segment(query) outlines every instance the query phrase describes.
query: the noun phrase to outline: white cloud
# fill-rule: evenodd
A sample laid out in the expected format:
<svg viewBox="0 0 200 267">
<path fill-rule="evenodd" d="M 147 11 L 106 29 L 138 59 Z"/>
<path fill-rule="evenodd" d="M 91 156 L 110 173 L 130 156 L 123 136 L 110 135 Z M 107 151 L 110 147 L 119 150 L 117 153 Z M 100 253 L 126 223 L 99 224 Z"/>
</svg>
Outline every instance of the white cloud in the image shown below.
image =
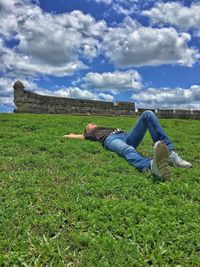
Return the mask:
<svg viewBox="0 0 200 267">
<path fill-rule="evenodd" d="M 76 87 L 68 87 L 70 88 L 65 88 L 53 91 L 51 94 L 53 94 L 55 96 L 71 98 L 89 99 L 95 99 L 93 100 L 97 99 L 95 95 L 95 94 L 92 93 L 86 90 L 81 90 L 80 88 Z"/>
<path fill-rule="evenodd" d="M 0 77 L 0 108 L 1 112 L 12 112 L 14 108 L 14 104 L 13 99 L 14 101 L 13 90 L 13 85 L 16 80 L 17 79 L 8 78 L 4 77 Z M 23 83 L 26 89 L 32 91 L 36 91 L 37 89 L 37 84 L 33 82 L 26 80 L 21 80 Z"/>
<path fill-rule="evenodd" d="M 31 1 L 27 0 L 0 0 L 0 31 L 6 38 L 10 38 L 15 32 L 18 28 L 18 21 L 17 16 L 21 14 L 23 14 L 22 7 L 26 7 L 26 6 L 31 4 Z"/>
<path fill-rule="evenodd" d="M 3 54 L 0 60 L 0 66 L 2 70 L 6 71 L 10 74 L 8 75 L 24 77 L 25 76 L 34 76 L 38 74 L 43 75 L 64 76 L 70 75 L 74 73 L 75 71 L 86 68 L 86 66 L 80 61 L 73 61 L 60 66 L 61 65 L 56 65 L 48 64 L 44 62 L 40 62 L 27 55 L 23 53 L 18 53 L 13 50 L 10 49 L 5 47 L 0 47 L 0 51 Z"/>
<path fill-rule="evenodd" d="M 87 36 L 92 36 L 101 37 L 106 25 L 105 21 L 100 21 L 96 22 L 96 20 L 89 14 L 86 15 L 82 13 L 82 12 L 78 10 L 75 10 L 70 13 L 67 13 L 54 16 L 56 21 L 61 25 L 66 27 L 69 28 L 75 29 L 79 32 L 82 33 Z"/>
<path fill-rule="evenodd" d="M 0 0 L 1 11 L 0 22 L 0 29 L 2 34 L 0 38 L 0 65 L 1 71 L 13 76 L 32 76 L 41 75 L 64 76 L 71 75 L 80 70 L 86 68 L 85 64 L 90 63 L 93 58 L 97 57 L 100 53 L 104 53 L 116 66 L 125 67 L 166 64 L 179 64 L 188 66 L 192 66 L 199 57 L 198 51 L 187 46 L 190 39 L 190 35 L 185 33 L 179 34 L 174 28 L 168 28 L 158 29 L 147 27 L 143 27 L 131 18 L 126 18 L 122 24 L 116 27 L 112 27 L 108 28 L 105 21 L 97 21 L 89 14 L 86 15 L 77 10 L 70 13 L 56 14 L 46 13 L 42 11 L 40 7 L 31 3 L 31 1 L 13 0 L 6 1 Z M 132 0 L 125 1 L 117 0 L 117 2 L 112 2 L 114 8 L 115 4 L 119 6 L 123 4 L 122 8 L 130 4 L 135 5 L 140 1 Z M 7 47 L 4 39 L 17 41 L 12 48 Z"/>
<path fill-rule="evenodd" d="M 16 79 L 11 78 L 7 77 L 0 77 L 0 110 L 4 112 L 12 112 L 14 107 L 13 98 L 13 85 L 16 80 Z M 22 78 L 21 82 L 22 81 L 25 87 L 26 88 L 31 91 L 36 91 L 38 87 L 36 83 L 32 81 L 26 80 L 28 79 L 24 80 Z"/>
<path fill-rule="evenodd" d="M 121 4 L 128 5 L 132 4 L 132 5 L 136 3 L 139 4 L 140 4 L 141 1 L 139 0 L 95 0 L 95 2 L 100 3 L 102 3 L 108 5 L 118 3 L 116 4 Z M 148 2 L 149 2 L 149 0 L 145 1 Z"/>
<path fill-rule="evenodd" d="M 133 14 L 140 13 L 143 8 L 147 7 L 150 3 L 154 1 L 155 0 L 148 0 L 144 1 L 138 0 L 95 0 L 95 2 L 97 3 L 101 3 L 107 5 L 109 9 L 106 12 L 106 14 L 113 14 L 113 12 L 125 16 Z M 94 1 L 94 0 L 90 0 L 90 1 Z"/>
<path fill-rule="evenodd" d="M 125 7 L 120 4 L 114 3 L 112 6 L 112 8 L 116 13 L 121 14 L 127 16 L 133 14 L 136 10 L 135 6 L 131 6 L 130 8 Z"/>
<path fill-rule="evenodd" d="M 17 28 L 17 22 L 16 18 L 13 14 L 9 14 L 5 15 L 0 13 L 0 30 L 1 34 L 3 34 L 6 39 L 9 39 L 12 34 Z"/>
<path fill-rule="evenodd" d="M 13 81 L 13 80 L 9 78 L 7 79 L 3 77 L 1 77 L 0 80 L 0 97 L 5 97 L 10 96 L 13 91 L 12 87 Z"/>
<path fill-rule="evenodd" d="M 7 105 L 11 106 L 9 105 L 13 106 L 14 105 L 13 102 L 13 97 L 12 96 L 8 97 L 1 97 L 0 95 L 0 105 Z"/>
<path fill-rule="evenodd" d="M 110 5 L 111 4 L 113 0 L 94 0 L 98 3 L 102 3 L 108 5 Z"/>
<path fill-rule="evenodd" d="M 153 24 L 160 24 L 158 23 L 170 24 L 176 26 L 181 29 L 186 30 L 190 29 L 191 28 L 195 28 L 199 30 L 200 26 L 200 3 L 195 3 L 191 4 L 191 7 L 187 7 L 183 6 L 180 2 L 172 2 L 164 3 L 160 2 L 162 3 L 157 3 L 152 9 L 148 10 L 142 12 L 143 15 L 148 16 L 149 16 Z"/>
<path fill-rule="evenodd" d="M 200 85 L 194 85 L 187 89 L 181 88 L 149 88 L 143 91 L 136 93 L 132 95 L 131 100 L 135 101 L 137 105 L 137 106 L 151 108 L 189 108 L 200 109 Z"/>
<path fill-rule="evenodd" d="M 101 99 L 106 101 L 110 101 L 113 102 L 114 101 L 114 97 L 112 95 L 103 93 L 99 93 L 98 96 L 100 99 L 101 101 Z"/>
<path fill-rule="evenodd" d="M 0 0 L 0 12 L 2 13 L 10 11 L 14 12 L 12 11 L 14 11 L 16 6 L 21 4 L 30 2 L 31 1 L 23 0 Z"/>
<path fill-rule="evenodd" d="M 121 25 L 117 27 L 110 28 L 104 39 L 104 50 L 106 55 L 116 66 L 123 67 L 139 66 L 150 65 L 173 64 L 178 64 L 188 66 L 192 66 L 197 60 L 200 56 L 197 50 L 193 48 L 189 48 L 187 44 L 190 40 L 191 36 L 186 33 L 179 33 L 173 28 L 163 28 L 161 29 L 148 27 L 144 27 L 137 23 L 128 16 Z"/>
<path fill-rule="evenodd" d="M 68 88 L 62 88 L 58 90 L 51 91 L 43 89 L 37 90 L 34 92 L 36 93 L 44 95 L 54 96 L 61 97 L 70 98 L 81 99 L 98 100 L 102 100 L 109 101 L 113 100 L 113 96 L 109 95 L 111 94 L 107 94 L 99 93 L 101 94 L 91 92 L 87 90 L 83 90 L 77 87 L 70 87 Z"/>
<path fill-rule="evenodd" d="M 70 13 L 60 14 L 54 14 L 44 13 L 39 6 L 31 4 L 27 1 L 22 4 L 24 1 L 9 1 L 6 5 L 5 1 L 0 0 L 2 7 L 8 12 L 2 12 L 3 15 L 0 18 L 0 29 L 3 36 L 1 42 L 1 48 L 3 56 L 1 59 L 1 69 L 5 71 L 15 72 L 30 75 L 44 74 L 58 76 L 70 75 L 79 70 L 85 67 L 80 58 L 85 58 L 90 61 L 99 54 L 100 46 L 100 40 L 107 23 L 103 21 L 96 22 L 94 18 L 90 15 L 85 15 L 80 11 L 74 11 Z M 12 49 L 4 46 L 5 39 L 19 41 Z"/>
<path fill-rule="evenodd" d="M 85 86 L 97 89 L 110 90 L 114 89 L 115 90 L 121 90 L 136 89 L 140 89 L 142 85 L 141 82 L 141 77 L 138 72 L 133 70 L 130 70 L 125 72 L 119 71 L 101 73 L 97 73 L 89 72 L 83 80 L 85 80 L 86 84 Z"/>
</svg>

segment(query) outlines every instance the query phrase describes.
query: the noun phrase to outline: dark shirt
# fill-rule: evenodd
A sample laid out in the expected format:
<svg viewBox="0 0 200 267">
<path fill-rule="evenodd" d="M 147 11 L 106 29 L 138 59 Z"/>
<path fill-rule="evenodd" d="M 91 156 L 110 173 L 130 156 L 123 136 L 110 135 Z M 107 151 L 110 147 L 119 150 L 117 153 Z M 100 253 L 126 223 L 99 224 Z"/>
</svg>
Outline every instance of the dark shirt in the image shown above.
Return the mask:
<svg viewBox="0 0 200 267">
<path fill-rule="evenodd" d="M 98 141 L 102 143 L 103 144 L 106 138 L 109 134 L 115 130 L 117 130 L 116 128 L 112 128 L 100 127 L 96 127 L 90 131 L 89 132 L 85 134 L 85 139 L 88 139 L 94 141 Z"/>
</svg>

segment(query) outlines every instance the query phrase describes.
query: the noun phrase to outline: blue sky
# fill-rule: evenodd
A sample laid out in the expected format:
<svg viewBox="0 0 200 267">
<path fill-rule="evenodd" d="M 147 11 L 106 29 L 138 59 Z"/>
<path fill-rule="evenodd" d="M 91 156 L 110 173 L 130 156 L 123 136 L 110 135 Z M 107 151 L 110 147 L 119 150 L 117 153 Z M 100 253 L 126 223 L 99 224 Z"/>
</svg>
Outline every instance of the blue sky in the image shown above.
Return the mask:
<svg viewBox="0 0 200 267">
<path fill-rule="evenodd" d="M 200 109 L 200 83 L 199 79 L 200 61 L 200 1 L 159 1 L 149 0 L 145 1 L 133 0 L 79 0 L 73 1 L 55 0 L 0 0 L 0 112 L 12 112 L 14 108 L 12 86 L 15 80 L 22 80 L 27 90 L 41 94 L 65 97 L 80 98 L 107 101 L 130 101 L 136 103 L 136 107 L 155 108 L 175 108 Z"/>
</svg>

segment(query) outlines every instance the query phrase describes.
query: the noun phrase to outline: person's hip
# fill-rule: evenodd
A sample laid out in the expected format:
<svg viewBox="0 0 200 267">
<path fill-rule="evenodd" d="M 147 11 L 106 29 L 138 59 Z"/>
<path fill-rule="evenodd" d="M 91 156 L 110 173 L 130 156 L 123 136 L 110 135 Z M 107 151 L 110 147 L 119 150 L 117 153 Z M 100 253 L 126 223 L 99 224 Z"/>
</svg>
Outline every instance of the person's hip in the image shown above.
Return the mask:
<svg viewBox="0 0 200 267">
<path fill-rule="evenodd" d="M 127 133 L 123 131 L 120 132 L 120 131 L 116 133 L 111 132 L 106 138 L 104 141 L 103 146 L 106 148 L 108 148 L 111 141 L 115 139 L 119 139 L 125 142 L 126 142 L 127 138 Z"/>
</svg>

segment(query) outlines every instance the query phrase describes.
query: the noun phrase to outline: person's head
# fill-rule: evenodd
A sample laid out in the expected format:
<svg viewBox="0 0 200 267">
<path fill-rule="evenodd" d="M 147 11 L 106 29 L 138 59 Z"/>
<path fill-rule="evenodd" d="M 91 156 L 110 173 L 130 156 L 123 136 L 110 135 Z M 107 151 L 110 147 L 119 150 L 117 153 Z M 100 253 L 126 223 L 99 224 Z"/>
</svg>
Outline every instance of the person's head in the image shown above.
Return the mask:
<svg viewBox="0 0 200 267">
<path fill-rule="evenodd" d="M 84 137 L 86 134 L 87 133 L 97 127 L 98 126 L 93 123 L 90 123 L 86 125 L 84 132 Z"/>
</svg>

